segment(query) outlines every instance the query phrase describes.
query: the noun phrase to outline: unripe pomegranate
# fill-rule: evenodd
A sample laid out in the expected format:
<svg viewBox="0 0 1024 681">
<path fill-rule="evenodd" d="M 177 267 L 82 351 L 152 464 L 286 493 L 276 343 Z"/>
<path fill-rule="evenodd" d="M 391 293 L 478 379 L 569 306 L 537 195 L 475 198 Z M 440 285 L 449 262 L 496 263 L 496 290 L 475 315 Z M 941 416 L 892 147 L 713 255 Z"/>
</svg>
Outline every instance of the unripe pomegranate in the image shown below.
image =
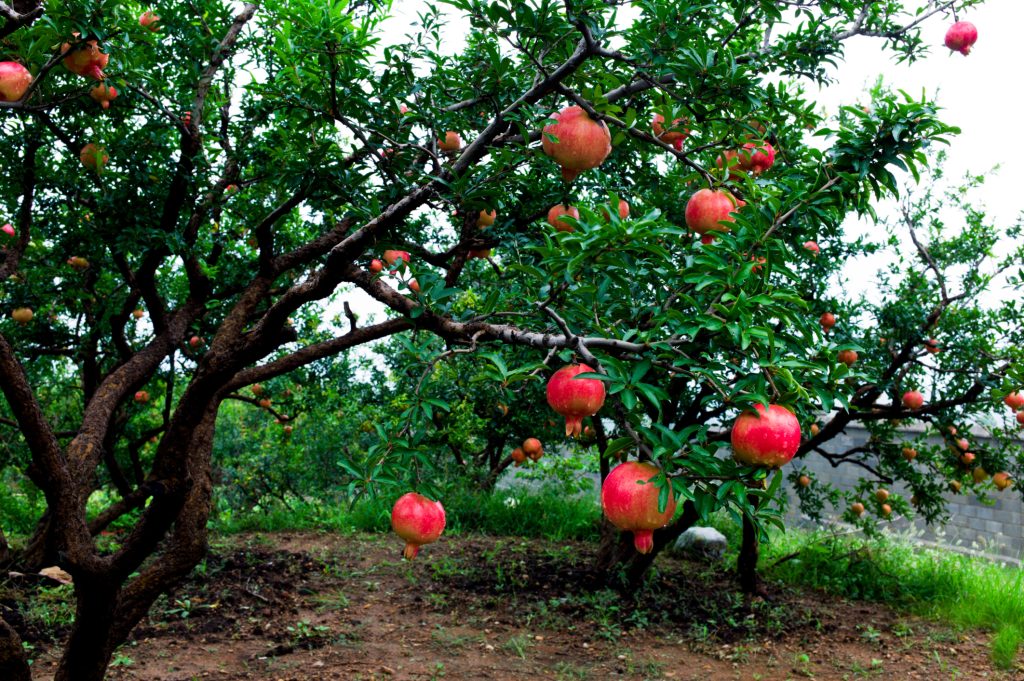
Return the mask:
<svg viewBox="0 0 1024 681">
<path fill-rule="evenodd" d="M 859 517 L 864 513 L 865 509 L 863 504 L 859 502 L 856 502 L 850 505 L 850 509 L 855 515 Z"/>
<path fill-rule="evenodd" d="M 549 405 L 566 419 L 565 432 L 568 437 L 580 436 L 582 429 L 582 419 L 596 414 L 603 405 L 606 393 L 603 381 L 592 378 L 575 378 L 580 374 L 595 371 L 585 364 L 566 365 L 555 372 L 549 380 L 546 389 L 546 396 Z"/>
<path fill-rule="evenodd" d="M 550 209 L 547 216 L 547 222 L 558 231 L 563 232 L 573 232 L 575 227 L 562 219 L 562 216 L 566 215 L 579 220 L 579 213 L 577 208 L 573 206 L 566 206 L 559 204 Z"/>
<path fill-rule="evenodd" d="M 881 509 L 881 514 L 884 516 L 889 516 L 892 512 L 892 507 L 888 504 L 882 504 Z"/>
<path fill-rule="evenodd" d="M 633 532 L 635 549 L 645 555 L 653 550 L 653 531 L 665 526 L 674 516 L 676 504 L 671 485 L 668 490 L 668 499 L 664 511 L 659 511 L 659 499 L 662 489 L 652 481 L 662 473 L 659 468 L 649 463 L 629 461 L 618 465 L 609 473 L 602 486 L 601 499 L 604 514 L 612 524 L 622 530 Z"/>
<path fill-rule="evenodd" d="M 794 414 L 783 406 L 772 404 L 766 409 L 762 404 L 755 404 L 752 411 L 745 411 L 738 416 L 732 428 L 731 435 L 732 452 L 734 460 L 741 464 L 774 468 L 780 467 L 790 461 L 799 449 L 801 437 L 801 432 L 799 422 Z"/>
<path fill-rule="evenodd" d="M 532 460 L 536 461 L 540 459 L 542 454 L 542 444 L 539 439 L 531 437 L 523 441 L 521 448 L 523 452 Z"/>
<path fill-rule="evenodd" d="M 64 58 L 63 63 L 68 70 L 78 75 L 101 81 L 105 79 L 102 69 L 106 67 L 109 61 L 109 55 L 105 54 L 100 50 L 97 40 L 89 40 L 83 45 L 77 46 Z M 65 43 L 62 47 L 62 52 L 67 52 L 71 47 L 70 43 Z"/>
<path fill-rule="evenodd" d="M 551 116 L 557 121 L 543 128 L 542 147 L 545 153 L 561 166 L 563 178 L 568 182 L 572 181 L 583 171 L 599 167 L 611 152 L 611 135 L 604 121 L 594 121 L 580 106 L 570 106 Z M 551 140 L 549 134 L 557 137 L 557 142 Z"/>
<path fill-rule="evenodd" d="M 775 156 L 775 151 L 772 145 L 767 142 L 763 142 L 757 143 L 751 142 L 743 145 L 743 152 L 740 156 L 740 165 L 746 170 L 751 171 L 754 175 L 758 175 L 767 170 L 774 164 Z"/>
<path fill-rule="evenodd" d="M 1004 403 L 1011 409 L 1016 411 L 1024 408 L 1024 394 L 1018 391 L 1008 394 L 1004 399 Z M 10 234 L 10 236 L 13 236 L 13 228 Z"/>
<path fill-rule="evenodd" d="M 962 438 L 957 441 L 957 447 L 966 452 L 969 448 L 969 443 L 967 439 Z"/>
<path fill-rule="evenodd" d="M 144 311 L 141 309 L 137 309 L 133 310 L 132 315 L 135 319 L 141 319 L 144 315 Z"/>
<path fill-rule="evenodd" d="M 266 409 L 270 408 L 272 403 L 271 399 L 267 398 L 259 399 L 259 407 Z"/>
<path fill-rule="evenodd" d="M 853 350 L 843 350 L 838 353 L 837 357 L 838 361 L 847 365 L 848 366 L 852 366 L 858 359 L 858 353 Z"/>
<path fill-rule="evenodd" d="M 978 33 L 977 29 L 971 22 L 965 21 L 958 21 L 949 28 L 945 36 L 945 45 L 952 51 L 957 51 L 966 56 L 970 53 L 972 47 L 976 42 L 978 38 Z"/>
<path fill-rule="evenodd" d="M 67 259 L 67 264 L 69 265 L 74 269 L 78 271 L 83 271 L 89 268 L 89 262 L 86 258 L 78 256 L 73 256 Z"/>
<path fill-rule="evenodd" d="M 918 453 L 916 449 L 905 447 L 902 450 L 902 454 L 904 458 L 908 461 L 912 461 L 917 457 Z"/>
<path fill-rule="evenodd" d="M 293 426 L 289 424 L 287 424 L 283 426 L 283 431 L 286 436 L 288 436 L 292 434 L 293 430 Z"/>
<path fill-rule="evenodd" d="M 1007 472 L 1000 472 L 993 475 L 992 478 L 993 483 L 1000 491 L 1008 488 L 1014 483 Z"/>
<path fill-rule="evenodd" d="M 822 314 L 819 320 L 821 326 L 823 330 L 827 333 L 834 327 L 836 323 L 836 319 L 833 313 L 827 312 Z"/>
<path fill-rule="evenodd" d="M 134 397 L 134 401 L 138 403 L 147 403 L 150 397 L 148 391 L 140 390 L 135 393 Z"/>
<path fill-rule="evenodd" d="M 924 403 L 924 395 L 917 390 L 904 393 L 902 400 L 903 406 L 911 410 L 916 410 L 921 408 Z"/>
<path fill-rule="evenodd" d="M 879 503 L 886 502 L 889 498 L 890 494 L 887 489 L 881 488 L 876 491 L 875 496 Z"/>
<path fill-rule="evenodd" d="M 16 308 L 12 311 L 11 316 L 14 321 L 20 324 L 26 324 L 32 320 L 34 316 L 34 312 L 31 308 L 23 307 L 21 308 Z"/>
<path fill-rule="evenodd" d="M 801 475 L 798 479 L 798 483 L 801 487 L 806 488 L 810 486 L 811 482 L 811 478 L 806 475 Z"/>
<path fill-rule="evenodd" d="M 969 466 L 976 460 L 976 456 L 970 452 L 966 452 L 960 456 L 960 461 L 964 466 Z"/>
<path fill-rule="evenodd" d="M 685 210 L 685 220 L 688 227 L 699 234 L 704 235 L 714 231 L 729 231 L 729 227 L 723 223 L 733 223 L 735 219 L 732 213 L 742 206 L 742 202 L 737 201 L 731 193 L 725 190 L 700 189 L 688 200 Z"/>
<path fill-rule="evenodd" d="M 12 102 L 19 101 L 24 95 L 32 83 L 32 75 L 21 63 L 10 61 L 0 62 L 0 102 Z"/>
<path fill-rule="evenodd" d="M 140 16 L 139 21 L 140 25 L 152 32 L 157 32 L 160 28 L 158 24 L 160 17 L 156 15 L 152 10 L 147 10 Z"/>
<path fill-rule="evenodd" d="M 674 119 L 670 128 L 666 131 L 664 124 L 665 119 L 663 115 L 655 113 L 652 122 L 652 128 L 654 135 L 662 141 L 673 146 L 677 151 L 681 151 L 683 142 L 689 134 L 689 130 L 686 126 L 686 119 L 680 118 Z"/>
<path fill-rule="evenodd" d="M 373 259 L 370 264 L 369 270 L 373 273 L 380 273 L 383 269 L 383 262 L 378 259 Z"/>
<path fill-rule="evenodd" d="M 462 139 L 458 132 L 452 131 L 447 131 L 444 138 L 438 140 L 438 149 L 443 152 L 453 154 L 459 151 L 462 147 Z"/>
<path fill-rule="evenodd" d="M 109 86 L 103 82 L 90 90 L 90 95 L 93 100 L 100 104 L 103 109 L 108 109 L 111 103 L 118 95 L 118 91 L 113 86 Z"/>
<path fill-rule="evenodd" d="M 392 508 L 391 519 L 392 528 L 406 543 L 403 555 L 408 560 L 415 559 L 420 546 L 432 543 L 438 539 L 445 527 L 445 512 L 441 503 L 414 492 L 409 492 L 398 499 Z"/>
<path fill-rule="evenodd" d="M 84 146 L 80 153 L 80 161 L 85 167 L 101 176 L 104 167 L 109 160 L 109 156 L 106 152 L 104 147 L 89 143 Z"/>
<path fill-rule="evenodd" d="M 477 228 L 483 229 L 493 225 L 496 219 L 496 211 L 494 210 L 486 211 L 488 210 L 480 210 L 477 222 Z"/>
<path fill-rule="evenodd" d="M 393 267 L 392 273 L 397 272 L 398 268 L 397 264 L 399 260 L 404 260 L 407 265 L 411 260 L 410 255 L 407 251 L 393 250 L 385 250 L 382 256 L 383 260 L 390 266 Z"/>
<path fill-rule="evenodd" d="M 264 387 L 259 383 L 255 383 L 250 388 L 252 392 L 255 396 L 259 396 L 264 393 Z"/>
<path fill-rule="evenodd" d="M 949 483 L 950 490 L 955 494 L 960 493 L 962 486 L 961 482 L 957 480 L 954 480 Z"/>
<path fill-rule="evenodd" d="M 11 238 L 15 237 L 15 230 L 13 226 L 8 223 L 0 227 L 0 232 L 1 232 Z"/>
<path fill-rule="evenodd" d="M 522 465 L 527 459 L 527 455 L 525 453 L 521 448 L 517 447 L 512 452 L 510 456 L 513 461 L 517 467 Z"/>
<path fill-rule="evenodd" d="M 973 469 L 972 476 L 976 484 L 980 484 L 984 482 L 988 477 L 988 473 L 980 466 Z"/>
<path fill-rule="evenodd" d="M 808 241 L 803 244 L 804 248 L 808 251 L 814 256 L 818 256 L 820 252 L 820 248 L 815 241 Z"/>
<path fill-rule="evenodd" d="M 820 428 L 817 423 L 815 423 L 810 426 L 810 430 L 812 437 L 818 435 L 820 431 Z"/>
<path fill-rule="evenodd" d="M 408 288 L 415 293 L 420 293 L 420 286 L 416 279 L 411 279 L 408 284 Z"/>
</svg>

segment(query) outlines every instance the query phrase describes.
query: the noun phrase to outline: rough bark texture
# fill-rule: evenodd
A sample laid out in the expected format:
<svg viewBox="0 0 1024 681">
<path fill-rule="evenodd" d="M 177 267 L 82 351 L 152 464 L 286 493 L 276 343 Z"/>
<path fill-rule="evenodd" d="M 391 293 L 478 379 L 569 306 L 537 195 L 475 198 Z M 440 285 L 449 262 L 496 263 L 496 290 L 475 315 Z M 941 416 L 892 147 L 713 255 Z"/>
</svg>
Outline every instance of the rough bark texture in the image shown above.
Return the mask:
<svg viewBox="0 0 1024 681">
<path fill-rule="evenodd" d="M 649 554 L 641 554 L 636 551 L 630 534 L 619 530 L 605 520 L 602 521 L 602 537 L 596 559 L 596 567 L 599 574 L 604 574 L 609 583 L 620 582 L 631 588 L 638 586 L 660 552 L 674 543 L 680 535 L 695 524 L 700 517 L 691 501 L 686 501 L 680 515 L 669 527 L 654 531 L 654 548 Z"/>
<path fill-rule="evenodd" d="M 23 649 L 21 640 L 16 631 L 0 616 L 0 679 L 7 681 L 31 681 L 30 668 Z"/>
<path fill-rule="evenodd" d="M 748 516 L 744 514 L 743 521 L 741 546 L 737 561 L 737 571 L 740 588 L 745 594 L 754 594 L 758 592 L 760 585 L 757 570 L 757 566 L 759 558 L 759 543 L 756 529 Z M 755 499 L 751 498 L 752 504 Z"/>
</svg>

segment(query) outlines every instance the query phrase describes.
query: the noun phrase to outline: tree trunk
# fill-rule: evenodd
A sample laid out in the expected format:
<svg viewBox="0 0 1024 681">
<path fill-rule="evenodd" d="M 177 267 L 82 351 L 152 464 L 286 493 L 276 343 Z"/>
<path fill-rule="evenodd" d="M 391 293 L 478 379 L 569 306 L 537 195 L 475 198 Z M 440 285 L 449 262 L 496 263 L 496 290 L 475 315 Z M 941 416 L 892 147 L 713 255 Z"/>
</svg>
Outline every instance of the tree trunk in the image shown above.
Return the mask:
<svg viewBox="0 0 1024 681">
<path fill-rule="evenodd" d="M 18 633 L 0 616 L 0 679 L 7 681 L 31 681 L 31 671 Z"/>
<path fill-rule="evenodd" d="M 760 585 L 757 570 L 757 566 L 759 558 L 759 542 L 756 528 L 748 515 L 744 514 L 742 528 L 742 539 L 741 546 L 737 561 L 737 570 L 740 587 L 745 594 L 754 594 L 759 591 Z M 747 497 L 756 511 L 757 501 L 756 497 Z"/>
<path fill-rule="evenodd" d="M 110 634 L 118 599 L 118 587 L 107 580 L 78 578 L 74 581 L 77 604 L 74 625 L 55 674 L 54 681 L 103 681 L 111 657 L 115 646 L 111 645 Z"/>
<path fill-rule="evenodd" d="M 675 542 L 678 537 L 697 522 L 699 515 L 692 501 L 685 501 L 682 513 L 677 520 L 667 527 L 654 532 L 654 548 L 649 554 L 641 554 L 636 551 L 630 533 L 620 531 L 606 520 L 602 520 L 602 536 L 595 563 L 598 573 L 604 576 L 606 584 L 623 584 L 629 588 L 638 587 L 660 552 Z"/>
</svg>

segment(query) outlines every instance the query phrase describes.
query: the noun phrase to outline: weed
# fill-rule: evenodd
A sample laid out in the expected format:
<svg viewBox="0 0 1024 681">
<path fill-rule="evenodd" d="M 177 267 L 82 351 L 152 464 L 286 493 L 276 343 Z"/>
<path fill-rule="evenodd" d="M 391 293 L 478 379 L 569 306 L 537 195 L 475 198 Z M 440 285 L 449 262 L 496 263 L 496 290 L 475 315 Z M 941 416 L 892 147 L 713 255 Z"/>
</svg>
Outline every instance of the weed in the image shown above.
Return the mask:
<svg viewBox="0 0 1024 681">
<path fill-rule="evenodd" d="M 522 659 L 526 659 L 526 650 L 534 644 L 532 640 L 527 634 L 519 634 L 511 637 L 501 647 L 513 653 Z"/>
<path fill-rule="evenodd" d="M 999 629 L 991 640 L 991 656 L 994 664 L 999 668 L 1008 670 L 1014 668 L 1019 648 L 1023 637 L 1020 629 L 1013 625 L 1006 625 Z"/>
</svg>

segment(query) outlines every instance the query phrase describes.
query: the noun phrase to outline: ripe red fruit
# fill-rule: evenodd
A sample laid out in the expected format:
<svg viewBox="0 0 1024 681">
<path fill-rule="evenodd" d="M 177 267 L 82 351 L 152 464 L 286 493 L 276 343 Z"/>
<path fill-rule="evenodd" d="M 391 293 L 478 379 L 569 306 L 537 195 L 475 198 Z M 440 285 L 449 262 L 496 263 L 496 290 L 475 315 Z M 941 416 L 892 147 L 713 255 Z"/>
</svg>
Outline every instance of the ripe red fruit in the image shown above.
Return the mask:
<svg viewBox="0 0 1024 681">
<path fill-rule="evenodd" d="M 443 532 L 445 525 L 445 512 L 441 503 L 414 492 L 410 492 L 399 498 L 393 506 L 391 517 L 392 528 L 406 543 L 403 554 L 406 559 L 411 560 L 415 558 L 420 546 L 435 542 Z"/>
<path fill-rule="evenodd" d="M 546 126 L 543 130 L 542 145 L 544 152 L 554 160 L 561 167 L 563 179 L 568 182 L 573 181 L 580 172 L 599 167 L 611 152 L 611 135 L 604 121 L 594 121 L 580 106 L 569 106 L 551 117 L 557 122 Z M 557 142 L 551 140 L 549 134 L 557 137 Z"/>
<path fill-rule="evenodd" d="M 827 312 L 822 314 L 819 320 L 821 326 L 825 333 L 827 333 L 834 327 L 836 323 L 836 319 L 833 313 Z"/>
<path fill-rule="evenodd" d="M 957 445 L 961 450 L 966 451 L 969 449 L 969 444 L 968 440 L 962 438 L 957 441 Z"/>
<path fill-rule="evenodd" d="M 157 32 L 160 28 L 158 24 L 160 17 L 156 15 L 152 10 L 147 10 L 140 16 L 139 21 L 140 25 L 152 32 Z"/>
<path fill-rule="evenodd" d="M 397 264 L 399 260 L 403 260 L 408 264 L 411 260 L 410 255 L 407 251 L 393 250 L 385 250 L 382 256 L 383 260 L 390 266 L 393 267 L 392 273 L 398 271 Z"/>
<path fill-rule="evenodd" d="M 451 154 L 459 151 L 462 147 L 462 139 L 458 132 L 452 131 L 447 131 L 443 139 L 438 139 L 438 149 L 443 152 Z"/>
<path fill-rule="evenodd" d="M 1024 411 L 1018 411 L 1015 417 L 1018 423 L 1022 426 L 1024 426 Z"/>
<path fill-rule="evenodd" d="M 28 89 L 32 81 L 32 75 L 24 66 L 17 62 L 9 61 L 0 62 L 0 102 L 14 102 L 20 100 Z"/>
<path fill-rule="evenodd" d="M 924 403 L 924 395 L 917 390 L 904 393 L 902 400 L 903 406 L 911 410 L 916 410 L 921 408 Z"/>
<path fill-rule="evenodd" d="M 100 84 L 90 90 L 90 95 L 93 100 L 100 104 L 103 109 L 108 109 L 111 102 L 118 96 L 118 92 L 115 88 L 104 83 Z"/>
<path fill-rule="evenodd" d="M 373 273 L 380 273 L 383 269 L 383 262 L 378 259 L 373 259 L 370 264 L 369 270 Z"/>
<path fill-rule="evenodd" d="M 977 29 L 971 22 L 965 21 L 958 21 L 949 28 L 945 36 L 945 45 L 952 51 L 957 51 L 966 56 L 970 53 L 971 48 L 978 39 L 978 33 Z"/>
<path fill-rule="evenodd" d="M 1017 411 L 1024 408 L 1024 394 L 1018 391 L 1008 394 L 1004 399 L 1004 403 L 1013 410 Z M 13 232 L 9 235 L 13 236 Z"/>
<path fill-rule="evenodd" d="M 271 407 L 272 401 L 268 398 L 264 398 L 259 400 L 259 405 L 260 407 L 266 409 Z"/>
<path fill-rule="evenodd" d="M 559 204 L 550 209 L 547 216 L 547 222 L 558 231 L 563 232 L 573 232 L 575 227 L 562 219 L 562 216 L 566 215 L 579 220 L 579 213 L 577 208 L 573 206 L 566 206 Z"/>
<path fill-rule="evenodd" d="M 808 251 L 814 256 L 818 256 L 820 252 L 820 248 L 815 241 L 808 241 L 803 244 L 804 248 Z"/>
<path fill-rule="evenodd" d="M 888 504 L 882 504 L 881 509 L 881 514 L 884 516 L 889 516 L 892 512 L 892 507 Z"/>
<path fill-rule="evenodd" d="M 606 393 L 603 381 L 592 378 L 574 378 L 580 374 L 593 372 L 592 368 L 584 364 L 568 365 L 555 372 L 549 380 L 546 389 L 546 395 L 549 405 L 566 419 L 565 434 L 570 437 L 579 436 L 582 430 L 582 419 L 597 413 L 603 405 Z"/>
<path fill-rule="evenodd" d="M 412 291 L 416 293 L 420 292 L 420 286 L 416 279 L 411 279 L 408 284 L 408 288 Z"/>
<path fill-rule="evenodd" d="M 480 210 L 477 222 L 477 228 L 483 229 L 492 225 L 496 219 L 496 210 L 485 211 L 487 210 Z"/>
<path fill-rule="evenodd" d="M 938 354 L 941 350 L 937 342 L 933 337 L 924 342 L 925 348 L 928 353 L 933 354 Z"/>
<path fill-rule="evenodd" d="M 510 456 L 516 466 L 520 466 L 526 461 L 527 457 L 525 453 L 522 449 L 517 447 L 512 452 Z"/>
<path fill-rule="evenodd" d="M 73 256 L 67 259 L 67 264 L 77 271 L 83 271 L 89 268 L 89 262 L 86 258 L 78 256 Z"/>
<path fill-rule="evenodd" d="M 902 448 L 902 454 L 904 458 L 908 461 L 913 461 L 917 457 L 918 453 L 916 449 L 910 448 Z"/>
<path fill-rule="evenodd" d="M 772 404 L 766 409 L 762 404 L 755 404 L 752 411 L 745 411 L 738 416 L 732 428 L 731 435 L 732 453 L 734 460 L 741 464 L 774 468 L 780 467 L 790 461 L 799 449 L 801 437 L 801 432 L 799 422 L 793 412 L 783 406 Z"/>
<path fill-rule="evenodd" d="M 992 480 L 995 486 L 1001 491 L 1009 487 L 1014 483 L 1007 472 L 1000 472 L 992 475 Z"/>
<path fill-rule="evenodd" d="M 104 147 L 89 142 L 80 150 L 80 161 L 84 166 L 98 175 L 102 174 L 104 167 L 109 160 L 109 156 L 106 152 Z"/>
<path fill-rule="evenodd" d="M 973 453 L 969 452 L 965 452 L 960 458 L 961 463 L 967 466 L 971 465 L 975 461 L 976 457 Z"/>
<path fill-rule="evenodd" d="M 672 145 L 677 151 L 681 151 L 683 142 L 689 134 L 689 130 L 685 125 L 687 120 L 683 118 L 678 118 L 674 119 L 670 128 L 666 131 L 664 124 L 665 119 L 663 115 L 655 113 L 652 122 L 652 129 L 655 137 L 668 144 Z"/>
<path fill-rule="evenodd" d="M 855 515 L 859 517 L 864 513 L 865 509 L 863 504 L 859 502 L 856 502 L 850 505 L 850 509 Z"/>
<path fill-rule="evenodd" d="M 838 361 L 847 365 L 848 366 L 852 366 L 858 359 L 858 352 L 851 350 L 843 350 L 838 353 L 837 357 Z"/>
<path fill-rule="evenodd" d="M 13 226 L 8 223 L 0 227 L 0 231 L 8 236 L 13 238 L 15 235 L 15 230 Z"/>
<path fill-rule="evenodd" d="M 204 341 L 202 337 L 196 336 L 192 336 L 189 341 L 189 345 L 193 348 L 200 346 Z"/>
<path fill-rule="evenodd" d="M 685 209 L 685 221 L 690 229 L 702 235 L 715 231 L 729 231 L 729 227 L 723 223 L 733 223 L 735 219 L 732 213 L 744 204 L 736 199 L 730 192 L 723 190 L 700 189 L 690 198 Z"/>
<path fill-rule="evenodd" d="M 775 151 L 772 145 L 767 142 L 762 142 L 758 143 L 750 142 L 743 145 L 743 153 L 740 154 L 740 165 L 743 169 L 751 171 L 755 175 L 760 174 L 768 169 L 774 164 L 775 156 Z"/>
<path fill-rule="evenodd" d="M 875 496 L 877 500 L 881 503 L 887 501 L 889 498 L 890 494 L 887 489 L 881 488 L 876 491 Z"/>
<path fill-rule="evenodd" d="M 806 488 L 810 486 L 811 482 L 811 478 L 806 475 L 801 475 L 798 479 L 798 484 L 802 487 Z"/>
<path fill-rule="evenodd" d="M 543 453 L 542 444 L 540 440 L 536 438 L 527 438 L 522 444 L 522 450 L 531 460 L 536 461 L 540 459 Z"/>
<path fill-rule="evenodd" d="M 134 397 L 134 401 L 138 403 L 147 403 L 149 400 L 149 395 L 147 391 L 141 390 L 135 393 Z"/>
<path fill-rule="evenodd" d="M 100 81 L 105 79 L 102 69 L 106 67 L 109 61 L 109 55 L 105 54 L 100 50 L 97 40 L 89 40 L 83 45 L 77 46 L 65 56 L 63 62 L 66 68 L 73 73 Z M 62 47 L 62 52 L 67 52 L 71 47 L 70 43 L 64 43 Z"/>
<path fill-rule="evenodd" d="M 14 321 L 20 324 L 26 324 L 32 320 L 34 316 L 33 310 L 31 308 L 23 307 L 21 308 L 16 308 L 11 312 L 11 316 Z"/>
<path fill-rule="evenodd" d="M 630 211 L 629 204 L 624 200 L 620 199 L 618 203 L 618 214 L 620 219 L 626 219 L 628 216 Z M 609 220 L 610 216 L 606 207 L 602 206 L 600 210 L 605 220 Z"/>
<path fill-rule="evenodd" d="M 621 530 L 632 531 L 634 535 L 634 546 L 639 553 L 646 554 L 653 550 L 653 530 L 663 527 L 671 520 L 675 512 L 676 503 L 670 486 L 665 511 L 659 511 L 659 499 L 662 489 L 651 480 L 661 474 L 661 470 L 652 464 L 633 461 L 628 461 L 617 466 L 609 473 L 602 486 L 601 497 L 603 512 L 610 522 Z"/>
</svg>

